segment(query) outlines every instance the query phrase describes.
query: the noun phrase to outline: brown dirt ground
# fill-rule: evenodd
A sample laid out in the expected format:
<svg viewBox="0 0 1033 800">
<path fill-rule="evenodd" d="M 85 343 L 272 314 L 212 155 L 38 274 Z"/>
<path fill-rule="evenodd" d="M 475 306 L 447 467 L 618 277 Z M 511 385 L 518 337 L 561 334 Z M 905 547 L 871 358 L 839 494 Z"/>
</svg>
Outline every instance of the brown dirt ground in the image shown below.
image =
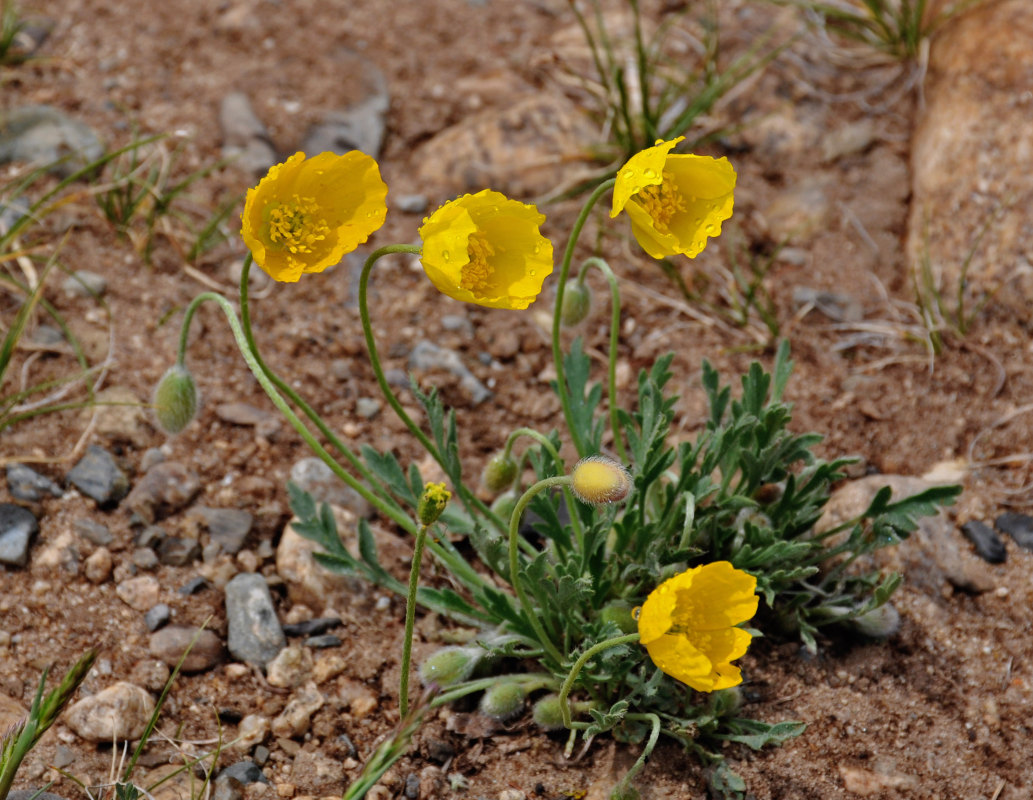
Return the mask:
<svg viewBox="0 0 1033 800">
<path fill-rule="evenodd" d="M 771 252 L 778 199 L 810 179 L 825 187 L 827 214 L 766 277 L 782 330 L 793 342 L 795 429 L 825 433 L 822 455 L 858 454 L 873 471 L 920 475 L 943 460 L 987 460 L 1024 452 L 1033 438 L 1027 417 L 993 427 L 1033 392 L 1027 326 L 990 303 L 965 339 L 951 338 L 935 360 L 908 335 L 913 294 L 902 252 L 909 200 L 908 145 L 915 108 L 909 94 L 872 118 L 877 134 L 865 150 L 823 164 L 805 133 L 833 131 L 866 115 L 856 103 L 831 100 L 886 81 L 891 72 L 833 67 L 803 39 L 761 76 L 746 83 L 709 122 L 744 126 L 721 141 L 740 173 L 735 220 L 753 253 Z M 416 180 L 418 145 L 476 113 L 505 108 L 512 98 L 503 81 L 481 94 L 451 90 L 463 77 L 505 75 L 518 90 L 555 91 L 548 69 L 554 32 L 572 25 L 564 3 L 374 2 L 168 0 L 143 7 L 106 0 L 38 0 L 29 13 L 56 23 L 39 59 L 0 74 L 3 107 L 48 102 L 76 115 L 120 145 L 135 131 L 182 135 L 178 169 L 186 174 L 219 158 L 218 102 L 231 90 L 247 92 L 281 152 L 289 154 L 316 113 L 354 100 L 348 77 L 333 68 L 337 48 L 357 50 L 384 70 L 393 96 L 381 169 L 394 197 L 419 192 L 438 202 L 447 192 Z M 825 640 L 818 659 L 802 659 L 797 643 L 759 642 L 743 661 L 757 718 L 807 721 L 807 733 L 782 748 L 755 753 L 729 748 L 728 756 L 757 798 L 1023 798 L 1033 792 L 1028 746 L 1033 706 L 1030 555 L 1010 544 L 1007 564 L 985 567 L 996 588 L 984 593 L 900 591 L 903 629 L 884 644 Z M 476 409 L 451 375 L 425 374 L 458 410 L 464 456 L 473 475 L 514 426 L 556 424 L 558 407 L 544 389 L 552 358 L 538 317 L 462 306 L 436 294 L 419 272 L 400 260 L 374 274 L 373 315 L 388 367 L 404 368 L 408 347 L 424 337 L 458 349 L 496 397 Z M 243 247 L 233 238 L 185 269 L 186 236 L 174 223 L 157 235 L 152 265 L 114 232 L 87 197 L 45 220 L 54 242 L 68 229 L 61 262 L 107 275 L 114 322 L 114 364 L 108 381 L 145 398 L 172 358 L 181 308 L 210 281 L 229 289 Z M 244 367 L 220 314 L 207 307 L 199 315 L 190 362 L 206 399 L 200 419 L 175 439 L 147 430 L 139 441 L 107 442 L 132 472 L 148 447 L 159 446 L 203 476 L 202 504 L 245 508 L 256 514 L 256 539 L 276 539 L 288 517 L 284 487 L 289 467 L 307 451 L 286 431 L 271 440 L 218 420 L 211 409 L 232 399 L 269 407 Z M 368 421 L 354 416 L 355 398 L 376 396 L 346 273 L 342 268 L 256 297 L 253 312 L 265 357 L 347 436 L 418 462 L 422 456 L 388 412 Z M 17 640 L 0 651 L 0 691 L 28 705 L 43 666 L 62 671 L 89 645 L 99 646 L 106 668 L 86 681 L 92 691 L 128 674 L 148 650 L 144 619 L 119 601 L 113 587 L 34 560 L 26 569 L 0 571 L 0 628 Z M 633 373 L 672 348 L 679 392 L 679 435 L 690 436 L 700 425 L 699 363 L 707 357 L 728 377 L 771 354 L 756 318 L 745 329 L 729 325 L 705 305 L 687 306 L 653 263 L 634 252 L 621 225 L 602 245 L 625 285 L 621 363 Z M 538 734 L 524 721 L 500 735 L 469 739 L 446 730 L 443 718 L 431 720 L 381 796 L 401 796 L 400 778 L 432 767 L 423 745 L 432 735 L 453 741 L 458 753 L 446 771 L 467 777 L 469 789 L 433 795 L 493 799 L 510 788 L 546 798 L 585 790 L 597 798 L 634 755 L 600 740 L 576 763 L 562 759 L 562 742 Z M 394 720 L 402 603 L 380 608 L 366 595 L 342 607 L 348 676 L 374 688 L 380 706 L 363 720 L 324 707 L 304 742 L 272 742 L 267 774 L 289 795 L 325 794 L 305 772 L 288 773 L 297 748 L 335 753 L 333 739 L 346 732 L 363 755 Z M 252 677 L 232 681 L 217 669 L 178 680 L 166 705 L 165 725 L 196 741 L 214 737 L 213 709 L 258 709 L 272 715 L 285 701 Z M 990 519 L 1005 507 L 1029 511 L 1026 465 L 1019 459 L 1001 468 L 970 471 L 957 517 Z M 3 434 L 3 459 L 61 457 L 71 453 L 87 424 L 80 412 L 47 416 Z M 44 502 L 39 551 L 79 516 L 99 519 L 116 533 L 116 560 L 128 562 L 132 540 L 126 517 L 76 495 Z M 688 798 L 706 795 L 699 764 L 663 745 L 640 779 L 644 798 Z M 110 750 L 85 744 L 58 726 L 26 764 L 22 786 L 40 781 L 59 744 L 74 750 L 70 773 L 93 785 L 108 775 Z M 225 634 L 221 592 L 213 588 L 186 599 L 175 592 L 195 571 L 161 566 L 156 572 L 178 624 L 210 623 Z M 793 307 L 794 287 L 841 291 L 856 298 L 878 334 Z M 784 12 L 736 1 L 722 9 L 733 52 Z M 249 177 L 229 167 L 197 184 L 184 202 L 209 210 L 249 186 Z M 680 268 L 714 308 L 726 307 L 713 271 L 728 259 L 728 248 L 713 244 L 701 258 Z M 53 292 L 52 300 L 103 353 L 107 326 L 92 304 Z M 372 244 L 413 241 L 419 217 L 393 211 Z M 546 233 L 561 242 L 578 208 L 574 203 L 549 206 Z M 607 311 L 598 309 L 583 330 L 592 348 L 604 352 Z M 473 338 L 442 329 L 440 316 L 462 313 L 474 324 Z M 332 359 L 350 359 L 354 370 L 344 377 L 327 374 Z M 475 359 L 485 349 L 506 367 L 495 372 Z M 53 790 L 75 798 L 81 789 L 58 776 Z M 70 362 L 54 357 L 43 367 L 59 373 Z M 39 467 L 59 479 L 68 464 Z"/>
</svg>

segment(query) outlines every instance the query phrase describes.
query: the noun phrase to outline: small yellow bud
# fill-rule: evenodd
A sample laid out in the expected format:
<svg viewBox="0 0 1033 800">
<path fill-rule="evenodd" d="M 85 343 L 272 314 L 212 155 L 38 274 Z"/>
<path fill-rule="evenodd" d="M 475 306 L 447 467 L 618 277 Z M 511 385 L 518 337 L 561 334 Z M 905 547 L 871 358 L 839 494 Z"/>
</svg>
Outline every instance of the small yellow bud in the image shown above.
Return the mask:
<svg viewBox="0 0 1033 800">
<path fill-rule="evenodd" d="M 500 492 L 510 487 L 516 478 L 517 466 L 513 459 L 504 453 L 500 452 L 491 457 L 485 466 L 482 475 L 482 482 L 486 489 L 494 493 Z"/>
<path fill-rule="evenodd" d="M 579 281 L 573 280 L 567 282 L 562 301 L 560 318 L 563 325 L 570 327 L 578 324 L 586 318 L 591 308 L 591 293 L 588 287 Z"/>
<path fill-rule="evenodd" d="M 595 455 L 581 459 L 575 466 L 571 474 L 572 480 L 571 488 L 576 496 L 583 502 L 590 504 L 606 504 L 619 502 L 626 498 L 632 487 L 631 479 L 626 469 L 619 463 L 605 456 Z"/>
<path fill-rule="evenodd" d="M 441 516 L 452 494 L 447 490 L 444 483 L 430 483 L 425 485 L 423 493 L 418 503 L 417 514 L 420 524 L 429 525 L 435 522 Z"/>
<path fill-rule="evenodd" d="M 183 430 L 195 417 L 198 405 L 197 389 L 194 379 L 187 369 L 182 364 L 175 364 L 168 369 L 159 382 L 155 390 L 153 403 L 157 420 L 161 428 L 169 434 L 176 434 Z"/>
</svg>

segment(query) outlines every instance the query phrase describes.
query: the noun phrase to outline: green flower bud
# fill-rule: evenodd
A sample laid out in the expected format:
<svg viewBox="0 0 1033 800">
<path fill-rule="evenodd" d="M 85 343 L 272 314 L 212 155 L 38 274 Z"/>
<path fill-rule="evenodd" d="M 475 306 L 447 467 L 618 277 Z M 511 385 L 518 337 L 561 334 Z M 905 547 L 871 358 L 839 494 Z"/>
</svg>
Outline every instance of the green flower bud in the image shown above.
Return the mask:
<svg viewBox="0 0 1033 800">
<path fill-rule="evenodd" d="M 880 639 L 889 637 L 898 631 L 900 627 L 900 618 L 899 613 L 893 605 L 889 603 L 885 604 L 849 620 L 849 624 L 856 630 L 866 636 Z"/>
<path fill-rule="evenodd" d="M 434 653 L 422 662 L 419 668 L 420 677 L 423 684 L 427 686 L 434 684 L 440 687 L 445 687 L 460 683 L 468 679 L 485 652 L 480 647 L 464 647 L 454 646 L 441 649 Z"/>
<path fill-rule="evenodd" d="M 591 309 L 591 292 L 586 285 L 576 280 L 571 280 L 566 283 L 561 308 L 560 318 L 563 325 L 570 327 L 578 324 L 586 318 Z"/>
<path fill-rule="evenodd" d="M 503 520 L 508 523 L 516 506 L 518 498 L 514 491 L 507 491 L 497 497 L 491 505 L 491 510 Z"/>
<path fill-rule="evenodd" d="M 630 783 L 626 784 L 622 781 L 610 792 L 609 800 L 640 800 L 641 796 L 638 790 Z"/>
<path fill-rule="evenodd" d="M 157 385 L 154 395 L 153 403 L 158 423 L 163 430 L 170 434 L 176 434 L 183 430 L 195 417 L 198 406 L 197 385 L 188 370 L 182 364 L 175 364 L 167 370 Z"/>
<path fill-rule="evenodd" d="M 632 617 L 632 609 L 631 605 L 622 601 L 616 601 L 607 605 L 601 610 L 600 614 L 602 621 L 613 623 L 624 634 L 634 633 L 638 629 L 636 620 Z"/>
<path fill-rule="evenodd" d="M 427 483 L 417 506 L 417 516 L 420 523 L 426 526 L 435 522 L 443 512 L 451 496 L 444 483 Z"/>
<path fill-rule="evenodd" d="M 482 482 L 486 489 L 494 493 L 500 492 L 512 486 L 517 474 L 517 463 L 503 451 L 491 457 L 485 466 L 482 475 Z"/>
<path fill-rule="evenodd" d="M 582 458 L 575 466 L 571 474 L 571 487 L 574 493 L 583 503 L 600 505 L 620 502 L 626 498 L 632 487 L 631 479 L 626 469 L 618 462 L 601 454 Z"/>
<path fill-rule="evenodd" d="M 547 731 L 560 730 L 564 728 L 562 709 L 559 696 L 555 694 L 549 694 L 536 701 L 532 709 L 532 716 L 534 721 L 538 726 Z"/>
<path fill-rule="evenodd" d="M 524 708 L 525 693 L 522 687 L 517 683 L 503 680 L 486 690 L 480 701 L 479 708 L 481 713 L 504 722 L 520 714 Z"/>
<path fill-rule="evenodd" d="M 708 698 L 708 703 L 712 714 L 717 717 L 727 717 L 734 716 L 742 706 L 743 700 L 742 694 L 740 689 L 737 685 L 736 687 L 718 690 L 711 693 Z"/>
</svg>

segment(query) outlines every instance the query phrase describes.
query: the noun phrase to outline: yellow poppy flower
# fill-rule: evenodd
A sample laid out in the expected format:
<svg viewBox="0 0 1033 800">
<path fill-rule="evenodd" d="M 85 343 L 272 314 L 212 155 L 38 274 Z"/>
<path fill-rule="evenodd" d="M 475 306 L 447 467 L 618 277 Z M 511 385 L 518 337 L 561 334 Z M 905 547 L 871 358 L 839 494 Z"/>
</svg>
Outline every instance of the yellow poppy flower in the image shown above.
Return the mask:
<svg viewBox="0 0 1033 800">
<path fill-rule="evenodd" d="M 704 156 L 673 154 L 669 152 L 685 137 L 680 137 L 671 141 L 661 142 L 634 155 L 618 172 L 613 192 L 613 203 L 610 216 L 615 217 L 623 210 L 629 214 L 634 236 L 644 250 L 655 259 L 682 253 L 692 259 L 703 250 L 709 237 L 717 237 L 721 232 L 721 223 L 732 215 L 736 171 L 726 158 L 716 159 Z"/>
<path fill-rule="evenodd" d="M 326 152 L 308 159 L 302 151 L 272 168 L 256 187 L 248 190 L 243 213 L 241 235 L 257 264 L 278 282 L 297 282 L 303 273 L 316 273 L 336 264 L 384 224 L 387 188 L 381 178 L 378 165 L 372 157 L 358 151 L 352 151 L 344 155 Z"/>
<path fill-rule="evenodd" d="M 419 232 L 422 242 L 421 262 L 427 275 L 438 290 L 454 299 L 492 308 L 524 309 L 534 302 L 541 290 L 543 281 L 553 270 L 553 246 L 540 232 L 538 227 L 546 219 L 533 205 L 523 204 L 490 189 L 472 195 L 465 195 L 442 206 L 426 219 Z"/>
<path fill-rule="evenodd" d="M 709 692 L 738 685 L 742 680 L 740 670 L 729 663 L 745 654 L 751 641 L 751 634 L 736 626 L 752 617 L 757 611 L 756 578 L 722 560 L 691 569 L 664 582 L 648 595 L 637 617 L 640 642 L 647 650 L 654 664 L 664 672 L 698 691 Z"/>
</svg>

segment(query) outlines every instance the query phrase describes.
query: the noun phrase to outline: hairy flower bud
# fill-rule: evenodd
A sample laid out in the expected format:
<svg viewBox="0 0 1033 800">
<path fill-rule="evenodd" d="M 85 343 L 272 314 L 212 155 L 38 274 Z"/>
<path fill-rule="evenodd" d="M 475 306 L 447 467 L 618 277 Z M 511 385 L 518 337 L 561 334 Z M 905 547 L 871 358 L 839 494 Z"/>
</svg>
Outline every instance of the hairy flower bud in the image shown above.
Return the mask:
<svg viewBox="0 0 1033 800">
<path fill-rule="evenodd" d="M 885 604 L 849 620 L 849 624 L 862 634 L 874 638 L 886 638 L 897 632 L 900 626 L 900 618 L 899 613 L 893 605 L 889 603 Z"/>
<path fill-rule="evenodd" d="M 512 486 L 517 474 L 517 466 L 514 460 L 503 451 L 492 456 L 485 465 L 482 475 L 482 482 L 486 489 L 494 493 L 500 492 Z"/>
<path fill-rule="evenodd" d="M 444 483 L 427 483 L 417 506 L 417 516 L 421 524 L 429 525 L 435 522 L 443 512 L 451 496 Z"/>
<path fill-rule="evenodd" d="M 581 459 L 575 466 L 571 474 L 572 480 L 571 487 L 575 495 L 583 502 L 590 504 L 606 504 L 619 502 L 626 498 L 632 487 L 631 479 L 626 469 L 616 461 L 603 455 L 595 455 Z"/>
<path fill-rule="evenodd" d="M 486 715 L 502 721 L 506 721 L 520 714 L 524 707 L 525 693 L 520 684 L 510 681 L 502 680 L 485 691 L 479 703 L 479 710 Z"/>
<path fill-rule="evenodd" d="M 197 413 L 198 401 L 196 383 L 187 369 L 182 364 L 175 364 L 164 373 L 155 390 L 153 403 L 157 420 L 161 428 L 169 434 L 180 433 L 193 419 Z"/>
<path fill-rule="evenodd" d="M 532 716 L 534 721 L 538 726 L 547 731 L 559 730 L 564 728 L 561 702 L 558 694 L 549 694 L 536 701 L 532 709 Z"/>
<path fill-rule="evenodd" d="M 420 677 L 423 684 L 427 686 L 434 684 L 440 687 L 445 687 L 460 683 L 468 679 L 485 653 L 480 647 L 466 647 L 452 646 L 438 650 L 422 662 L 419 668 Z"/>
<path fill-rule="evenodd" d="M 601 611 L 600 616 L 603 621 L 613 623 L 624 634 L 629 634 L 637 631 L 637 623 L 632 614 L 632 607 L 627 603 L 616 601 L 605 606 Z"/>
<path fill-rule="evenodd" d="M 591 292 L 586 285 L 576 280 L 571 280 L 566 283 L 562 301 L 560 317 L 563 325 L 570 327 L 578 324 L 586 318 L 591 309 Z"/>
<path fill-rule="evenodd" d="M 493 512 L 504 521 L 508 523 L 516 506 L 518 498 L 514 491 L 507 491 L 497 497 L 490 507 Z"/>
</svg>

